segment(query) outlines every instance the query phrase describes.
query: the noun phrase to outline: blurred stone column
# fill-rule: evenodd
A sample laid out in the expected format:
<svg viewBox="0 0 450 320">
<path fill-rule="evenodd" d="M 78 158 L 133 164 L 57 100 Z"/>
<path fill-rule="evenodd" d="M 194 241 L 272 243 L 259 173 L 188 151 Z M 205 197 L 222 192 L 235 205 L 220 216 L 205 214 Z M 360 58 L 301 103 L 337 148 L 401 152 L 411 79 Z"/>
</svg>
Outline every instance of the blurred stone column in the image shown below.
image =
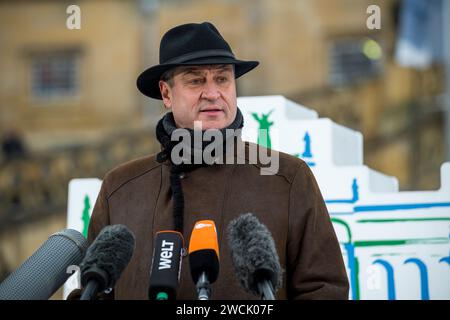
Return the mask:
<svg viewBox="0 0 450 320">
<path fill-rule="evenodd" d="M 443 3 L 443 29 L 442 36 L 444 47 L 444 54 L 446 74 L 446 86 L 444 102 L 445 104 L 444 108 L 445 120 L 445 143 L 446 153 L 445 160 L 450 162 L 450 1 L 444 0 Z"/>
<path fill-rule="evenodd" d="M 143 71 L 147 68 L 158 63 L 159 61 L 159 48 L 160 38 L 159 33 L 158 8 L 162 5 L 162 1 L 156 0 L 138 0 L 137 3 L 139 12 L 140 22 L 141 55 L 140 64 L 141 69 L 139 73 Z M 136 87 L 136 92 L 139 97 L 138 101 L 141 112 L 143 116 L 142 121 L 144 126 L 149 127 L 155 127 L 161 115 L 163 109 L 162 104 L 159 100 L 152 99 L 141 94 Z M 136 79 L 138 75 L 136 74 Z"/>
</svg>

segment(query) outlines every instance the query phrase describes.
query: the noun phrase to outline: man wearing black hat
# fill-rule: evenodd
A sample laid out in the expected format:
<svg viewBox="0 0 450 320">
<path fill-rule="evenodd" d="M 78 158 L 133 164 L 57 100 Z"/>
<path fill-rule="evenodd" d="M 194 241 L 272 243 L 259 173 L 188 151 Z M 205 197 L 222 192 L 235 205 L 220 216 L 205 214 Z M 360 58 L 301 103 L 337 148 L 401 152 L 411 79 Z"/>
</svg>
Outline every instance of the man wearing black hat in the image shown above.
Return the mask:
<svg viewBox="0 0 450 320">
<path fill-rule="evenodd" d="M 230 220 L 250 211 L 272 232 L 281 265 L 284 271 L 282 285 L 277 294 L 277 299 L 348 299 L 348 281 L 339 245 L 320 191 L 308 166 L 301 160 L 283 153 L 271 151 L 279 160 L 279 169 L 261 175 L 262 163 L 252 163 L 192 161 L 196 153 L 195 144 L 184 150 L 181 162 L 174 158 L 173 152 L 182 142 L 172 140 L 172 133 L 184 128 L 192 138 L 199 123 L 202 130 L 212 129 L 223 133 L 221 142 L 226 147 L 232 141 L 246 150 L 245 161 L 253 144 L 241 141 L 238 129 L 243 128 L 243 117 L 237 105 L 235 79 L 255 68 L 259 62 L 237 60 L 230 47 L 213 25 L 206 22 L 199 24 L 190 23 L 174 27 L 163 36 L 160 47 L 160 63 L 144 71 L 137 79 L 137 88 L 150 98 L 161 99 L 169 112 L 157 123 L 156 136 L 162 147 L 161 153 L 125 163 L 109 172 L 105 177 L 91 219 L 88 238 L 91 243 L 104 226 L 111 224 L 125 224 L 132 230 L 136 238 L 136 247 L 130 263 L 123 273 L 111 294 L 116 299 L 147 299 L 154 238 L 157 231 L 174 230 L 181 232 L 187 241 L 195 223 L 200 220 L 212 220 L 216 223 L 220 252 L 220 273 L 212 288 L 211 299 L 255 299 L 256 297 L 244 291 L 235 276 L 225 232 Z M 177 295 L 177 299 L 196 299 L 196 290 L 189 271 L 189 264 L 183 261 L 180 281 Z M 236 149 L 224 147 L 223 155 L 215 154 L 216 160 L 222 156 L 236 160 L 238 156 L 232 153 Z M 202 140 L 199 151 L 204 151 L 209 143 Z"/>
</svg>

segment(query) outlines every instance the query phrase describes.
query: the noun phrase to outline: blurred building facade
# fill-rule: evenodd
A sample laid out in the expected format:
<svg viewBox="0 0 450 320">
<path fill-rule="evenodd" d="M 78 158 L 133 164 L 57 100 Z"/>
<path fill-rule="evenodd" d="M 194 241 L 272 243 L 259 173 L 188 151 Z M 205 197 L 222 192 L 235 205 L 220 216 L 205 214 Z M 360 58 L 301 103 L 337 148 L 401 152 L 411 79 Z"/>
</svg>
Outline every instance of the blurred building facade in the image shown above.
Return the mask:
<svg viewBox="0 0 450 320">
<path fill-rule="evenodd" d="M 444 160 L 442 111 L 439 96 L 443 89 L 443 75 L 439 65 L 420 71 L 400 67 L 393 61 L 398 27 L 399 0 L 287 0 L 283 1 L 263 0 L 154 0 L 16 1 L 0 0 L 0 133 L 12 128 L 21 133 L 31 153 L 26 160 L 12 163 L 3 162 L 0 168 L 0 199 L 8 204 L 0 214 L 5 249 L 0 252 L 0 268 L 9 271 L 30 254 L 30 246 L 36 248 L 52 232 L 64 227 L 61 215 L 65 213 L 68 180 L 75 177 L 103 177 L 104 173 L 120 162 L 158 150 L 153 134 L 154 125 L 163 112 L 162 103 L 142 96 L 135 87 L 136 76 L 145 68 L 158 63 L 159 40 L 165 31 L 180 23 L 210 21 L 216 25 L 239 58 L 259 60 L 262 65 L 238 81 L 239 96 L 279 94 L 315 110 L 322 116 L 364 133 L 365 143 L 365 162 L 376 170 L 398 177 L 401 189 L 433 189 L 439 186 L 439 167 Z M 38 217 L 45 213 L 55 212 L 59 223 L 45 223 L 49 230 L 38 239 L 18 241 L 16 237 L 7 237 L 33 214 Z M 69 30 L 66 26 L 67 6 L 77 4 L 81 10 L 81 30 Z M 367 7 L 375 4 L 381 8 L 381 29 L 370 30 L 367 26 Z M 18 245 L 28 249 L 14 251 Z"/>
</svg>

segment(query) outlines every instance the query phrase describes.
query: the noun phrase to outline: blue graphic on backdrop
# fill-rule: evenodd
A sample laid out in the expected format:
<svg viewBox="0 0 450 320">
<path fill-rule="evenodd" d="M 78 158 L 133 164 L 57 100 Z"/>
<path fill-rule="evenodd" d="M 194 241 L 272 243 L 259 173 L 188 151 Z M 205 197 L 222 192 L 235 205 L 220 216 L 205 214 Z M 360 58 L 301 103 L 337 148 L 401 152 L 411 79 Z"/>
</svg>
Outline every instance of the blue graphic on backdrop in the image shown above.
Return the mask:
<svg viewBox="0 0 450 320">
<path fill-rule="evenodd" d="M 428 273 L 426 265 L 420 260 L 416 258 L 410 258 L 405 261 L 404 264 L 413 263 L 417 265 L 419 269 L 420 273 L 421 291 L 421 299 L 424 300 L 429 300 L 429 292 L 428 277 Z"/>
<path fill-rule="evenodd" d="M 388 296 L 388 300 L 396 300 L 396 294 L 394 280 L 394 271 L 392 265 L 388 262 L 384 260 L 380 259 L 378 259 L 373 262 L 373 265 L 379 264 L 383 266 L 385 269 L 387 273 L 387 280 Z"/>
<path fill-rule="evenodd" d="M 313 155 L 311 149 L 311 138 L 308 132 L 306 130 L 304 137 L 303 136 L 304 146 L 304 150 L 302 153 L 294 154 L 294 156 L 300 158 L 305 161 L 308 165 L 308 166 L 312 167 L 316 165 L 315 161 L 314 163 Z"/>
<path fill-rule="evenodd" d="M 357 180 L 355 177 L 352 182 L 352 188 L 351 186 L 352 192 L 352 198 L 350 199 L 339 199 L 325 200 L 325 202 L 330 204 L 333 203 L 347 203 L 351 204 L 356 203 L 359 199 L 359 195 L 358 191 L 359 187 L 358 186 Z"/>
</svg>

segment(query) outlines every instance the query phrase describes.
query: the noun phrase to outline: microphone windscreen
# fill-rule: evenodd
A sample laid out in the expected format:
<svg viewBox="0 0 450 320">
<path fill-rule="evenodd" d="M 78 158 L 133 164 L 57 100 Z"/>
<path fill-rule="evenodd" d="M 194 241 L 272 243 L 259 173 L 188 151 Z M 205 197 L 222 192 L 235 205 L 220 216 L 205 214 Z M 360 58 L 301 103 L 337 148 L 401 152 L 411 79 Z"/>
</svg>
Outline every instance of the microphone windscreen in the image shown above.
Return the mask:
<svg viewBox="0 0 450 320">
<path fill-rule="evenodd" d="M 265 280 L 270 281 L 275 291 L 281 287 L 282 279 L 282 271 L 273 238 L 270 232 L 264 224 L 260 223 L 258 219 L 250 213 L 242 215 L 230 222 L 227 230 L 228 234 L 228 240 L 236 276 L 239 281 L 245 290 L 256 295 L 260 294 L 257 283 Z"/>
<path fill-rule="evenodd" d="M 189 252 L 189 260 L 191 275 L 194 283 L 197 283 L 200 276 L 204 272 L 208 275 L 208 280 L 211 284 L 216 281 L 219 273 L 219 250 L 216 227 L 214 221 L 210 220 L 201 220 L 196 223 L 191 234 L 188 252 Z"/>
<path fill-rule="evenodd" d="M 72 265 L 78 265 L 84 257 L 86 250 L 88 246 L 88 242 L 81 233 L 72 229 L 65 229 L 52 235 L 21 265 L 0 284 L 0 300 L 44 300 L 48 299 L 61 287 L 71 274 L 67 272 L 67 268 Z"/>
<path fill-rule="evenodd" d="M 182 251 L 184 247 L 184 240 L 181 233 L 174 231 L 161 231 L 156 234 L 154 244 L 154 248 L 151 271 L 149 291 L 149 299 L 152 300 L 158 299 L 172 300 L 176 299 L 176 291 L 178 284 L 180 275 L 182 259 Z M 157 295 L 161 294 L 168 295 L 163 298 Z"/>
<path fill-rule="evenodd" d="M 80 265 L 81 273 L 81 282 L 84 287 L 92 278 L 99 282 L 99 291 L 114 287 L 121 274 L 131 259 L 134 250 L 135 242 L 135 238 L 132 232 L 126 226 L 119 224 L 104 227 L 88 249 L 85 257 Z"/>
</svg>

